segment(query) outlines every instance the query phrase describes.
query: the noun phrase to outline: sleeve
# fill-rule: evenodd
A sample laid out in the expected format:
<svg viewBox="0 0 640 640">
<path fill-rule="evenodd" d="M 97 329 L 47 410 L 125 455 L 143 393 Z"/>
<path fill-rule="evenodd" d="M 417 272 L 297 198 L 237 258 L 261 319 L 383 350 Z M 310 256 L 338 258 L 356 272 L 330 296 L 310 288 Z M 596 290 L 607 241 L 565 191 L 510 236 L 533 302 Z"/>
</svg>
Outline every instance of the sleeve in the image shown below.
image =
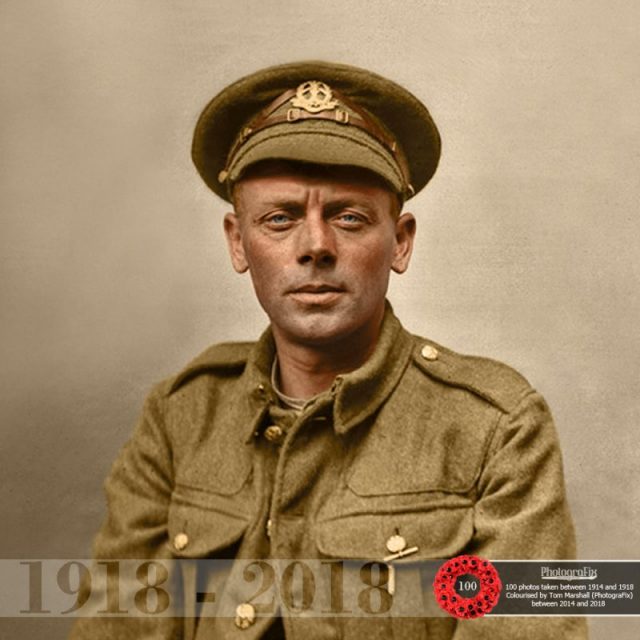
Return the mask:
<svg viewBox="0 0 640 640">
<path fill-rule="evenodd" d="M 573 559 L 576 553 L 574 529 L 566 498 L 559 441 L 550 412 L 543 398 L 537 392 L 529 391 L 512 412 L 503 416 L 496 427 L 478 483 L 478 496 L 475 508 L 474 537 L 469 552 L 490 559 Z M 587 627 L 584 617 L 540 617 L 484 618 L 458 622 L 454 636 L 454 640 L 546 640 L 551 637 L 566 640 L 584 640 L 587 636 Z"/>
<path fill-rule="evenodd" d="M 164 560 L 172 557 L 167 544 L 168 513 L 173 484 L 173 474 L 171 446 L 164 426 L 164 394 L 159 386 L 149 395 L 133 435 L 118 456 L 105 483 L 107 502 L 107 517 L 95 540 L 93 552 L 96 561 L 127 560 L 152 560 Z M 97 640 L 117 638 L 121 640 L 169 639 L 176 640 L 182 637 L 181 619 L 177 617 L 137 617 L 133 615 L 79 617 L 72 630 L 69 640 Z M 144 585 L 135 578 L 130 579 L 130 571 L 120 571 L 120 575 L 109 585 L 109 589 L 117 589 L 119 608 L 129 611 L 134 600 L 134 596 Z M 83 589 L 92 589 L 91 600 L 105 599 L 105 580 L 92 579 L 91 584 L 84 582 Z M 169 594 L 179 593 L 175 575 L 171 574 L 164 586 Z"/>
</svg>

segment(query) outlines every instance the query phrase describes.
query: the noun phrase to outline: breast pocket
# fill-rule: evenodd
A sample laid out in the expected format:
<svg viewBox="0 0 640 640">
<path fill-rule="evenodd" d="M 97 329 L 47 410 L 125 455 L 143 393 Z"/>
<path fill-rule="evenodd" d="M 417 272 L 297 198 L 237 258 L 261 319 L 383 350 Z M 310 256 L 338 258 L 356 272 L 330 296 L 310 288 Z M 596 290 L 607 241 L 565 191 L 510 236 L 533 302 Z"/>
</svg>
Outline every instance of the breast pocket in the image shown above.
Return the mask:
<svg viewBox="0 0 640 640">
<path fill-rule="evenodd" d="M 361 589 L 368 581 L 375 585 L 383 584 L 391 594 L 391 628 L 397 637 L 401 637 L 408 618 L 422 618 L 420 632 L 415 637 L 420 638 L 423 630 L 431 624 L 426 618 L 443 615 L 433 597 L 432 585 L 437 569 L 445 559 L 464 553 L 472 541 L 474 533 L 474 495 L 469 478 L 447 474 L 414 474 L 410 469 L 396 473 L 390 465 L 377 474 L 374 482 L 365 484 L 360 459 L 346 469 L 338 488 L 318 513 L 315 526 L 317 550 L 321 556 L 344 561 L 363 571 L 363 561 L 373 561 L 374 565 L 359 577 L 361 585 L 355 584 L 354 589 Z M 362 603 L 360 594 L 355 592 L 355 603 Z M 374 571 L 374 579 L 366 578 L 367 571 Z"/>
<path fill-rule="evenodd" d="M 411 506 L 405 503 L 394 503 L 392 498 L 385 504 L 378 498 L 360 501 L 359 509 L 330 514 L 327 509 L 316 523 L 316 541 L 319 553 L 344 568 L 344 585 L 340 595 L 354 613 L 353 619 L 339 621 L 343 638 L 374 637 L 383 628 L 385 638 L 421 640 L 432 637 L 448 637 L 450 624 L 434 600 L 432 584 L 442 559 L 461 554 L 473 536 L 472 506 L 463 499 L 433 496 Z M 403 551 L 408 554 L 389 561 L 389 557 Z"/>
</svg>

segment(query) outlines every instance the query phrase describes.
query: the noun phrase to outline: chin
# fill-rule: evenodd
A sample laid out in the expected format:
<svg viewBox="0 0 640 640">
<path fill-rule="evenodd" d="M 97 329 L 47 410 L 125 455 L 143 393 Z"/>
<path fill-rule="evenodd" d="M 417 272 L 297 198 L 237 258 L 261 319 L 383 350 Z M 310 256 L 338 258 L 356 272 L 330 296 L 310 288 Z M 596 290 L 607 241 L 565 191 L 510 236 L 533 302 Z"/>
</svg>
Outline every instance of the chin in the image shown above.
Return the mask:
<svg viewBox="0 0 640 640">
<path fill-rule="evenodd" d="M 331 344 L 343 340 L 358 330 L 352 323 L 341 318 L 329 317 L 323 314 L 314 314 L 303 318 L 287 318 L 282 322 L 275 322 L 276 326 L 293 341 L 311 346 L 319 346 Z"/>
</svg>

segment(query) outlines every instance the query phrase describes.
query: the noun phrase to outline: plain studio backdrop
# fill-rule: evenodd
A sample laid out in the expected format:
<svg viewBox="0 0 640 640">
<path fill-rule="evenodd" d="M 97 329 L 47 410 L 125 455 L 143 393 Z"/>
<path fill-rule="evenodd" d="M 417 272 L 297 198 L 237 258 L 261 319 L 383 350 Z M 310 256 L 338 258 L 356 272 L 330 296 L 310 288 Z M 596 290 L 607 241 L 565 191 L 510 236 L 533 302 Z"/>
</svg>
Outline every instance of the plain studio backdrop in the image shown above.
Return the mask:
<svg viewBox="0 0 640 640">
<path fill-rule="evenodd" d="M 102 483 L 116 454 L 129 435 L 150 384 L 173 373 L 212 341 L 255 339 L 267 322 L 254 298 L 249 278 L 231 270 L 222 233 L 222 215 L 229 207 L 209 192 L 192 167 L 189 150 L 194 123 L 203 105 L 225 85 L 263 66 L 302 59 L 334 60 L 372 69 L 406 86 L 427 104 L 443 135 L 443 158 L 432 184 L 407 206 L 418 218 L 417 248 L 408 274 L 394 277 L 389 297 L 407 328 L 464 352 L 491 356 L 517 367 L 547 398 L 555 417 L 563 449 L 568 493 L 578 532 L 580 559 L 631 559 L 639 557 L 640 279 L 639 161 L 640 157 L 640 3 L 548 0 L 389 1 L 323 0 L 149 2 L 144 0 L 4 0 L 0 5 L 1 130 L 2 388 L 0 483 L 1 538 L 3 558 L 85 558 L 104 513 Z M 67 620 L 1 620 L 1 638 L 64 638 Z M 593 620 L 592 638 L 637 638 L 640 619 Z"/>
</svg>

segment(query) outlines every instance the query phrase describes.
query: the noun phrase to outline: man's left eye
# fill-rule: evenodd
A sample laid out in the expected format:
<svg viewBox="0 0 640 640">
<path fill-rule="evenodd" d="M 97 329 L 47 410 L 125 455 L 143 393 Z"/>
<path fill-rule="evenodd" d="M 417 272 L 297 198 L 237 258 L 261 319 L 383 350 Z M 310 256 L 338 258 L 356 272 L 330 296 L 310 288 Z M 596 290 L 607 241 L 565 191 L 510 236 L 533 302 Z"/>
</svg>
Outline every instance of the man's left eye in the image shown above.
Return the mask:
<svg viewBox="0 0 640 640">
<path fill-rule="evenodd" d="M 337 216 L 337 219 L 341 222 L 351 225 L 359 224 L 364 222 L 363 218 L 359 215 L 351 212 L 344 212 Z"/>
</svg>

